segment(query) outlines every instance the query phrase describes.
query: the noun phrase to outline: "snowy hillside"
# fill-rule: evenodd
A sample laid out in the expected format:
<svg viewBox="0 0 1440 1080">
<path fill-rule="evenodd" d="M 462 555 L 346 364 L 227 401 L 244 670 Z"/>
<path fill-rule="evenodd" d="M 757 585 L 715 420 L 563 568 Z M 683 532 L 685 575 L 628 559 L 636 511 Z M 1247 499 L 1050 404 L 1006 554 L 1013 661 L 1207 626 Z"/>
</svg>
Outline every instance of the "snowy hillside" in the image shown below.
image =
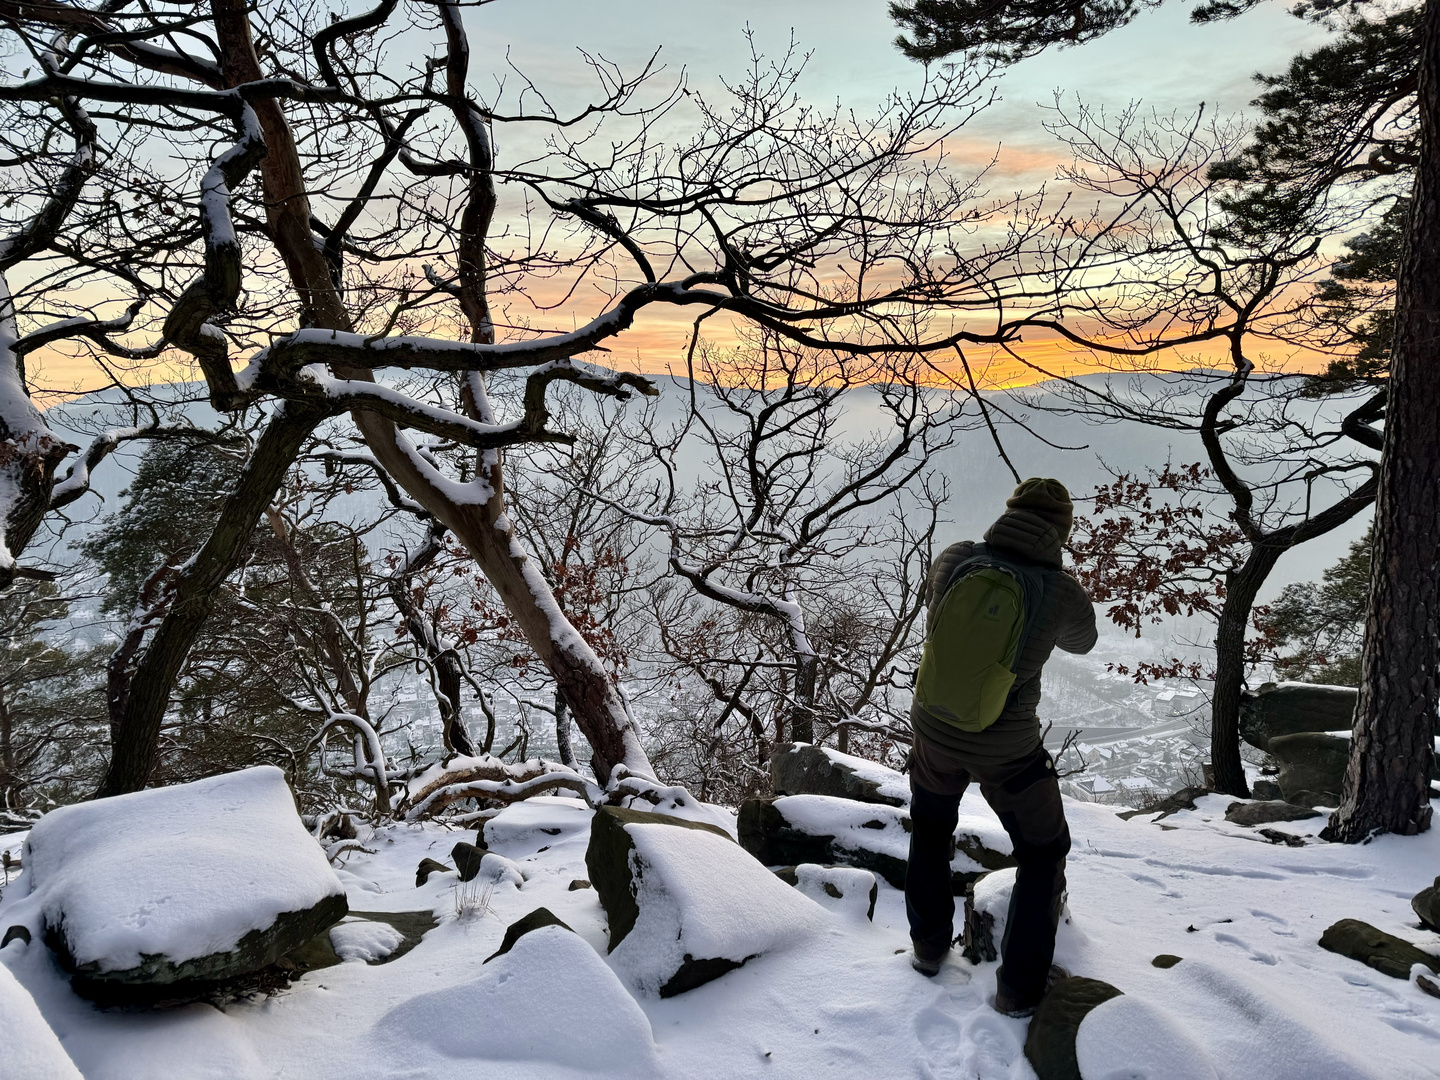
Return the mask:
<svg viewBox="0 0 1440 1080">
<path fill-rule="evenodd" d="M 310 972 L 279 993 L 157 1012 L 100 1011 L 74 994 L 48 948 L 13 942 L 0 951 L 0 960 L 24 985 L 87 1080 L 271 1080 L 419 1080 L 573 1080 L 604 1077 L 709 1080 L 756 1077 L 1026 1080 L 1034 1075 L 1022 1052 L 1027 1024 L 992 1012 L 995 963 L 972 964 L 954 951 L 934 982 L 911 970 L 902 895 L 880 880 L 873 918 L 834 901 L 754 911 L 761 898 L 731 892 L 720 898 L 750 919 L 791 925 L 794 941 L 694 989 L 666 999 L 637 988 L 607 950 L 607 921 L 594 888 L 583 887 L 591 811 L 576 800 L 541 797 L 506 810 L 485 827 L 496 871 L 465 884 L 440 871 L 416 888 L 415 867 L 423 858 L 443 859 L 463 833 L 436 825 L 388 827 L 368 836 L 340 870 L 352 911 L 432 913 L 439 924 L 393 962 L 365 963 L 395 943 L 350 949 L 345 963 Z M 1061 929 L 1057 962 L 1122 989 L 1128 1001 L 1089 1027 L 1089 1076 L 1143 1080 L 1413 1080 L 1440 1076 L 1440 1003 L 1419 988 L 1318 947 L 1321 932 L 1340 918 L 1357 918 L 1439 953 L 1440 935 L 1418 930 L 1407 900 L 1440 866 L 1440 834 L 1380 838 L 1366 846 L 1323 845 L 1310 839 L 1323 818 L 1275 826 L 1305 846 L 1278 844 L 1223 819 L 1228 798 L 1212 795 L 1158 823 L 1067 799 L 1075 845 L 1068 865 L 1070 921 Z M 543 905 L 576 933 L 537 930 L 491 961 L 510 924 Z M 1179 1074 L 1147 1068 L 1184 1037 L 1204 1053 Z M 5 890 L 0 927 L 27 891 L 23 876 Z M 988 807 L 972 792 L 961 814 L 989 817 Z M 1184 958 L 1166 969 L 1151 964 L 1164 954 Z M 23 1080 L 7 1068 L 0 1048 L 0 1077 Z"/>
</svg>

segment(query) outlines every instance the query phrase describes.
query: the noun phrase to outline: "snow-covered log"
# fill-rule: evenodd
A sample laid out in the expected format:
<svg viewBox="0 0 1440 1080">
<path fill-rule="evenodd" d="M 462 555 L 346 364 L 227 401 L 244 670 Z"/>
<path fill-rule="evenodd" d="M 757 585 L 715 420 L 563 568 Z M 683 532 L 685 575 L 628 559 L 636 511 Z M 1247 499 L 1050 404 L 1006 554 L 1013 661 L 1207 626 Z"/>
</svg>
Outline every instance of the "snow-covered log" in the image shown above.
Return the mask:
<svg viewBox="0 0 1440 1080">
<path fill-rule="evenodd" d="M 435 815 L 454 803 L 469 799 L 508 804 L 536 795 L 570 791 L 593 804 L 601 794 L 598 788 L 575 771 L 558 763 L 535 759 L 510 765 L 492 754 L 470 757 L 453 757 L 422 772 L 410 781 L 399 812 L 406 821 L 418 821 Z"/>
</svg>

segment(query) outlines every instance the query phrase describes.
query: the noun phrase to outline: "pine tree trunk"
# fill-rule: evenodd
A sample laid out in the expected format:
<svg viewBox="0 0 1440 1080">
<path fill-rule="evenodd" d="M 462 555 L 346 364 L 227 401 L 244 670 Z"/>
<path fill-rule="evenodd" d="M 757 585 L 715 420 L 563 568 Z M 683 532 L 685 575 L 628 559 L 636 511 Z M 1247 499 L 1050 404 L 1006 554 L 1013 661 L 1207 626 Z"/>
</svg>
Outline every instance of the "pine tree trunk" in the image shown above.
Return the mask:
<svg viewBox="0 0 1440 1080">
<path fill-rule="evenodd" d="M 1418 86 L 1421 150 L 1411 201 L 1410 219 L 1397 282 L 1395 325 L 1375 527 L 1370 602 L 1365 626 L 1360 693 L 1342 803 L 1322 835 L 1331 840 L 1359 843 L 1380 832 L 1414 834 L 1430 827 L 1430 776 L 1440 683 L 1436 676 L 1440 657 L 1440 427 L 1440 193 L 1440 5 L 1434 0 L 1426 5 L 1422 23 Z"/>
<path fill-rule="evenodd" d="M 1211 751 L 1215 790 L 1246 799 L 1250 794 L 1240 754 L 1239 710 L 1245 672 L 1245 639 L 1255 598 L 1285 548 L 1254 544 L 1242 566 L 1227 577 L 1225 599 L 1218 622 L 1216 640 L 1216 668 L 1212 699 Z"/>
</svg>

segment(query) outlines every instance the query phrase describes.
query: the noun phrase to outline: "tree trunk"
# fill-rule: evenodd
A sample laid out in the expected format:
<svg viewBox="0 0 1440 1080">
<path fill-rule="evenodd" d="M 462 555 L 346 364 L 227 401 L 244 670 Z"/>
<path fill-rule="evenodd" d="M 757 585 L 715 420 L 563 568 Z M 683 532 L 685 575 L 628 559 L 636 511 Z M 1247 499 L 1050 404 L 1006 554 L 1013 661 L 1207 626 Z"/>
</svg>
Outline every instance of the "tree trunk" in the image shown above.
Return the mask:
<svg viewBox="0 0 1440 1080">
<path fill-rule="evenodd" d="M 1211 752 L 1216 791 L 1248 799 L 1250 794 L 1240 754 L 1239 709 L 1245 674 L 1245 638 L 1255 597 L 1285 548 L 1254 544 L 1242 566 L 1227 576 L 1225 600 L 1219 618 L 1216 637 L 1216 670 L 1212 698 Z"/>
<path fill-rule="evenodd" d="M 116 732 L 111 762 L 95 796 L 106 797 L 143 789 L 154 767 L 160 731 L 176 679 L 224 581 L 239 565 L 250 538 L 303 445 L 322 417 L 288 404 L 281 407 L 266 426 L 233 491 L 227 496 L 214 529 L 199 552 L 177 573 L 169 586 L 169 608 L 143 653 L 125 693 L 123 716 Z"/>
<path fill-rule="evenodd" d="M 554 699 L 556 722 L 557 752 L 560 762 L 572 768 L 577 766 L 571 740 L 572 726 L 571 717 L 563 696 L 557 692 Z"/>
<path fill-rule="evenodd" d="M 16 786 L 14 749 L 13 742 L 13 727 L 10 710 L 2 690 L 0 690 L 0 809 L 12 808 L 17 799 L 14 790 Z"/>
<path fill-rule="evenodd" d="M 437 525 L 430 530 L 425 547 L 408 559 L 404 567 L 388 581 L 388 588 L 392 601 L 404 619 L 410 636 L 425 653 L 434 670 L 439 696 L 437 702 L 442 724 L 442 739 L 447 751 L 466 756 L 474 756 L 475 748 L 461 713 L 463 672 L 455 648 L 443 646 L 436 627 L 432 626 L 410 592 L 414 575 L 430 564 L 441 551 L 445 527 Z"/>
<path fill-rule="evenodd" d="M 1432 816 L 1430 778 L 1440 682 L 1440 565 L 1440 373 L 1436 354 L 1440 339 L 1440 158 L 1435 141 L 1440 130 L 1440 5 L 1433 0 L 1425 6 L 1422 24 L 1418 84 L 1421 148 L 1411 201 L 1409 225 L 1397 280 L 1395 325 L 1375 527 L 1370 602 L 1365 626 L 1360 693 L 1342 803 L 1322 835 L 1336 841 L 1356 843 L 1382 832 L 1412 834 L 1428 829 Z"/>
<path fill-rule="evenodd" d="M 818 667 L 818 658 L 812 653 L 797 656 L 796 663 L 794 702 L 791 711 L 790 727 L 792 740 L 796 742 L 814 743 L 814 702 L 816 690 Z"/>
</svg>

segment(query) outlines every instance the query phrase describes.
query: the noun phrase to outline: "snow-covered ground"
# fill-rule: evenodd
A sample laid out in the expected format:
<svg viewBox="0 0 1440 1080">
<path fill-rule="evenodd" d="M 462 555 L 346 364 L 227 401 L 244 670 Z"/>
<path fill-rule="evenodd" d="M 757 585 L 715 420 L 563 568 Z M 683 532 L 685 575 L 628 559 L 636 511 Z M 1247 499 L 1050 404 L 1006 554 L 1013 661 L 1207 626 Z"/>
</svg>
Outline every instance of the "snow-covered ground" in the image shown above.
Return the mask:
<svg viewBox="0 0 1440 1080">
<path fill-rule="evenodd" d="M 306 975 L 273 997 L 152 1012 L 101 1011 L 75 996 L 45 946 L 13 943 L 0 953 L 88 1080 L 296 1078 L 300 1080 L 626 1077 L 695 1080 L 753 1077 L 1032 1078 L 1022 1050 L 1027 1025 L 990 1010 L 995 964 L 972 966 L 955 952 L 933 982 L 910 969 L 902 895 L 881 881 L 873 924 L 851 909 L 807 912 L 793 946 L 764 955 L 700 988 L 666 1000 L 637 991 L 607 958 L 605 917 L 593 890 L 570 886 L 583 877 L 591 811 L 574 799 L 539 798 L 506 811 L 488 828 L 493 850 L 517 863 L 524 883 L 501 879 L 488 892 L 439 873 L 416 889 L 414 868 L 425 856 L 443 860 L 464 833 L 434 824 L 383 828 L 340 871 L 353 910 L 433 911 L 441 921 L 416 948 L 390 963 L 371 966 L 357 959 Z M 1062 929 L 1057 958 L 1077 973 L 1109 981 L 1149 1009 L 1126 1004 L 1088 1039 L 1162 1041 L 1168 1023 L 1203 1048 L 1224 1080 L 1395 1080 L 1440 1077 L 1440 999 L 1317 947 L 1319 934 L 1338 918 L 1359 918 L 1437 952 L 1440 936 L 1419 930 L 1408 899 L 1440 870 L 1440 829 L 1416 838 L 1382 837 L 1365 846 L 1277 846 L 1223 819 L 1227 798 L 1208 795 L 1194 812 L 1124 821 L 1109 807 L 1067 800 L 1075 844 L 1069 865 L 1071 923 Z M 537 930 L 490 964 L 508 924 L 543 904 L 577 932 Z M 0 899 L 0 927 L 26 889 L 21 877 Z M 1320 819 L 1274 827 L 1307 837 L 1324 821 Z M 1166 952 L 1185 958 L 1177 967 L 1156 969 L 1150 960 Z M 990 817 L 984 802 L 970 794 L 963 812 Z M 0 1077 L 10 1078 L 0 1045 Z"/>
</svg>

